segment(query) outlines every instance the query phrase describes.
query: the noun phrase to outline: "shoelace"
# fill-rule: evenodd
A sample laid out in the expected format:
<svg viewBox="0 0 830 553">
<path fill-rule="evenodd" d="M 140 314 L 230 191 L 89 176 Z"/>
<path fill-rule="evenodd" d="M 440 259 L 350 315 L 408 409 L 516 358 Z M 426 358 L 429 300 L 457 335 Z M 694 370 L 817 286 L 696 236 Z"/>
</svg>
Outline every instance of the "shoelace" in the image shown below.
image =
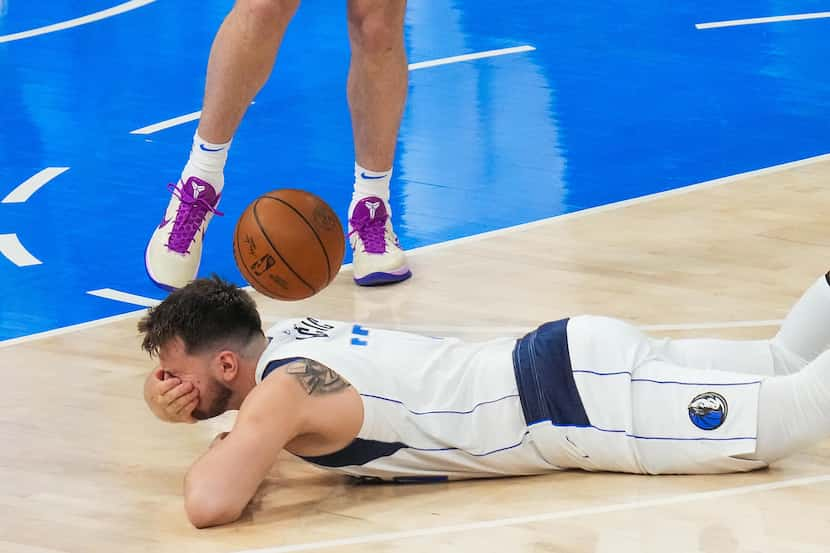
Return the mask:
<svg viewBox="0 0 830 553">
<path fill-rule="evenodd" d="M 350 220 L 353 230 L 348 234 L 350 238 L 355 232 L 362 241 L 365 253 L 385 253 L 386 249 L 386 244 L 385 237 L 387 217 L 377 217 L 373 219 L 368 217 L 357 220 Z"/>
<path fill-rule="evenodd" d="M 190 253 L 188 249 L 208 212 L 220 216 L 224 215 L 203 199 L 187 200 L 182 197 L 181 193 L 174 184 L 169 184 L 168 188 L 180 201 L 173 227 L 167 246 L 170 250 L 182 254 Z"/>
</svg>

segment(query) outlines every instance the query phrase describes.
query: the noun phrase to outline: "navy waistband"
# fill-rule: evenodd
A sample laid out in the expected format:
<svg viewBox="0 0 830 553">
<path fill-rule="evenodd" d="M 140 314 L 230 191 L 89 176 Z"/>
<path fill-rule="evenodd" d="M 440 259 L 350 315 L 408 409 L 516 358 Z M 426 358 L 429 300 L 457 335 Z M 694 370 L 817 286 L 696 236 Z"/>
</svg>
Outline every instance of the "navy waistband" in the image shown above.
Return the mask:
<svg viewBox="0 0 830 553">
<path fill-rule="evenodd" d="M 589 426 L 590 422 L 581 400 L 573 375 L 567 337 L 567 319 L 557 321 L 546 323 L 517 341 L 513 354 L 513 361 L 520 399 L 525 419 L 528 425 L 547 420 L 558 426 Z"/>
</svg>

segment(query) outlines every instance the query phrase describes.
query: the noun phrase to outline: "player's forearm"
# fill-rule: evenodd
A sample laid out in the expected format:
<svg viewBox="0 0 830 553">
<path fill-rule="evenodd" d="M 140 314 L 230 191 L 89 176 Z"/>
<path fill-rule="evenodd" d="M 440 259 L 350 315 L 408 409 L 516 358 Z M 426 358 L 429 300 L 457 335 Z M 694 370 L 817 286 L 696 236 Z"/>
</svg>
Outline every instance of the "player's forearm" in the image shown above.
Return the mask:
<svg viewBox="0 0 830 553">
<path fill-rule="evenodd" d="M 198 528 L 202 528 L 226 524 L 237 520 L 253 496 L 262 479 L 261 475 L 240 469 L 245 464 L 238 451 L 222 441 L 212 444 L 210 449 L 192 465 L 185 478 L 184 489 L 186 513 L 192 524 Z"/>
<path fill-rule="evenodd" d="M 189 520 L 197 528 L 206 528 L 231 523 L 240 517 L 244 506 L 234 505 L 227 501 L 219 494 L 213 493 L 212 486 L 205 484 L 200 477 L 191 470 L 185 478 L 185 510 Z"/>
<path fill-rule="evenodd" d="M 292 375 L 282 376 L 276 375 L 245 398 L 232 430 L 217 437 L 206 452 L 192 465 L 185 479 L 185 506 L 189 520 L 199 528 L 229 523 L 238 519 L 277 460 L 285 445 L 303 432 L 303 423 L 308 403 L 308 394 Z"/>
</svg>

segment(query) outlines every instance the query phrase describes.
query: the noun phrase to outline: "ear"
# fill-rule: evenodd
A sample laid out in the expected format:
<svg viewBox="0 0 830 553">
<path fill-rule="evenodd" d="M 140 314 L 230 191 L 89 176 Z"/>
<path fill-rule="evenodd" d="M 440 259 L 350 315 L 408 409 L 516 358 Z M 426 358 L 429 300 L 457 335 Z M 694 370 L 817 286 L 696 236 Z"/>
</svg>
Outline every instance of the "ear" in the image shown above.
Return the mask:
<svg viewBox="0 0 830 553">
<path fill-rule="evenodd" d="M 219 369 L 220 372 L 219 377 L 223 382 L 230 382 L 234 380 L 238 374 L 239 370 L 239 357 L 235 352 L 228 350 L 224 350 L 218 353 Z"/>
</svg>

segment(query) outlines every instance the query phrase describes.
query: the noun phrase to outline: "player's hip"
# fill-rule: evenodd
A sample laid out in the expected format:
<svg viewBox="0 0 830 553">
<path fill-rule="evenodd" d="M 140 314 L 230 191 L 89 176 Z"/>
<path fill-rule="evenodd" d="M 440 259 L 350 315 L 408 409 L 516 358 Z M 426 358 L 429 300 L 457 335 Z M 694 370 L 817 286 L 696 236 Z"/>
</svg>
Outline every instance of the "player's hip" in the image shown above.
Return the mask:
<svg viewBox="0 0 830 553">
<path fill-rule="evenodd" d="M 517 341 L 514 351 L 514 367 L 524 415 L 534 442 L 552 466 L 643 473 L 694 473 L 750 470 L 761 465 L 732 458 L 754 451 L 759 379 L 747 375 L 680 367 L 663 360 L 652 347 L 652 341 L 635 327 L 616 319 L 585 316 L 546 324 Z"/>
</svg>

